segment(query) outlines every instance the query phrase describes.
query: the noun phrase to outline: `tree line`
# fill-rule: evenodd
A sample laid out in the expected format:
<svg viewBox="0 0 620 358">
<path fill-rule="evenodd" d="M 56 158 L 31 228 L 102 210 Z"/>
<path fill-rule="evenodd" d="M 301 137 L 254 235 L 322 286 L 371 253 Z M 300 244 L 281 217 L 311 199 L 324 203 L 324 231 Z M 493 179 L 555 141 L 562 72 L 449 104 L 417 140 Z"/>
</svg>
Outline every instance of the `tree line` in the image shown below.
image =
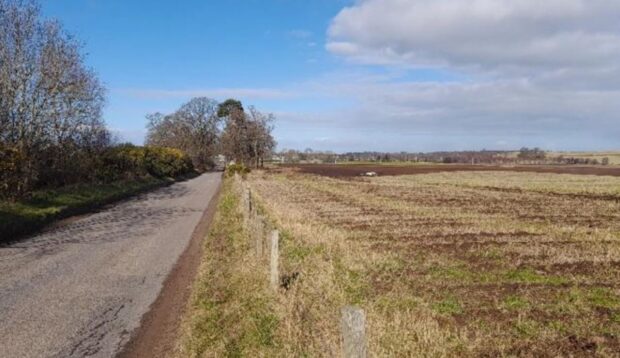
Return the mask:
<svg viewBox="0 0 620 358">
<path fill-rule="evenodd" d="M 173 113 L 169 114 L 156 113 L 147 115 L 147 145 L 177 148 L 187 153 L 200 171 L 214 168 L 216 155 L 222 155 L 227 159 L 243 165 L 258 167 L 262 166 L 265 158 L 271 154 L 275 148 L 276 143 L 271 133 L 273 129 L 274 115 L 262 113 L 252 106 L 245 110 L 241 102 L 235 99 L 229 99 L 221 103 L 207 97 L 193 98 Z"/>
<path fill-rule="evenodd" d="M 531 148 L 523 147 L 519 151 L 493 150 L 469 151 L 410 152 L 379 152 L 375 151 L 336 153 L 332 151 L 317 151 L 310 148 L 303 150 L 284 149 L 273 156 L 273 161 L 281 163 L 321 163 L 366 162 L 388 163 L 393 162 L 412 162 L 454 164 L 537 164 L 562 165 L 610 165 L 609 157 L 604 157 L 600 159 L 592 158 L 582 158 L 560 155 L 552 155 L 539 148 Z"/>
<path fill-rule="evenodd" d="M 93 70 L 85 66 L 80 44 L 65 32 L 58 22 L 41 20 L 39 6 L 32 1 L 18 0 L 0 0 L 0 160 L 2 167 L 2 184 L 5 191 L 10 188 L 16 193 L 24 193 L 36 186 L 62 184 L 66 182 L 85 180 L 93 173 L 93 163 L 99 152 L 110 144 L 111 137 L 102 118 L 102 110 L 105 99 L 105 90 Z"/>
<path fill-rule="evenodd" d="M 194 98 L 174 113 L 166 115 L 157 113 L 148 116 L 148 133 L 145 147 L 117 143 L 106 126 L 102 115 L 106 97 L 106 91 L 94 70 L 86 66 L 81 44 L 64 30 L 59 22 L 42 18 L 40 7 L 34 0 L 0 0 L 0 198 L 19 198 L 39 188 L 56 187 L 77 183 L 109 181 L 146 175 L 161 176 L 177 176 L 197 169 L 202 171 L 214 167 L 214 156 L 221 154 L 240 163 L 259 165 L 263 159 L 276 146 L 270 131 L 273 127 L 273 116 L 261 113 L 251 106 L 246 112 L 240 101 L 230 100 L 221 103 L 205 98 Z"/>
</svg>

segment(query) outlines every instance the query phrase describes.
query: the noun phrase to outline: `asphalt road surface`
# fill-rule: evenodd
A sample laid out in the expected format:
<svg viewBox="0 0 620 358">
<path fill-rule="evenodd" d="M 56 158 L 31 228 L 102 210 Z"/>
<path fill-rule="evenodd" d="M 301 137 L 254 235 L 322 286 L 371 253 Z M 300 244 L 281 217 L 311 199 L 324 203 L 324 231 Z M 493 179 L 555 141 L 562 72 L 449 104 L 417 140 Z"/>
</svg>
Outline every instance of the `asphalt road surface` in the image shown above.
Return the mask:
<svg viewBox="0 0 620 358">
<path fill-rule="evenodd" d="M 161 290 L 163 282 L 189 243 L 193 231 L 220 185 L 221 173 L 209 173 L 193 179 L 156 190 L 110 207 L 96 213 L 71 220 L 51 230 L 14 244 L 0 248 L 0 357 L 113 357 L 122 349 Z"/>
</svg>

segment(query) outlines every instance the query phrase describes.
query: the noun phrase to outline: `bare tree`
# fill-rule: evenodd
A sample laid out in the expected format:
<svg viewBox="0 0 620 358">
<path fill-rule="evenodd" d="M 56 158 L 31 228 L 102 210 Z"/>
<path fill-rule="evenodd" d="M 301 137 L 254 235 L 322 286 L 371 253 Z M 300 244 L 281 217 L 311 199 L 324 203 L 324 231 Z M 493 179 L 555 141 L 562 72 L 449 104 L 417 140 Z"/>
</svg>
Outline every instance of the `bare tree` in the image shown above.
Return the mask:
<svg viewBox="0 0 620 358">
<path fill-rule="evenodd" d="M 229 160 L 233 160 L 239 163 L 248 163 L 250 159 L 248 144 L 248 125 L 245 113 L 240 101 L 230 99 L 220 104 L 218 115 L 225 117 L 225 127 L 221 137 L 221 146 L 222 152 Z"/>
<path fill-rule="evenodd" d="M 248 130 L 248 138 L 251 151 L 251 156 L 257 168 L 263 165 L 264 158 L 268 155 L 272 154 L 272 151 L 275 149 L 276 143 L 271 134 L 273 127 L 274 118 L 273 114 L 265 114 L 259 111 L 254 107 L 250 107 L 247 114 Z"/>
<path fill-rule="evenodd" d="M 276 145 L 275 141 L 271 134 L 273 128 L 274 116 L 271 114 L 265 114 L 259 111 L 254 107 L 249 107 L 247 112 L 243 111 L 243 107 L 239 101 L 229 99 L 221 104 L 218 113 L 226 116 L 226 125 L 222 137 L 222 149 L 225 156 L 230 159 L 234 159 L 236 162 L 257 167 L 262 166 L 264 159 L 267 155 L 271 154 Z"/>
<path fill-rule="evenodd" d="M 93 71 L 85 66 L 80 44 L 72 37 L 65 33 L 58 22 L 41 20 L 39 7 L 35 2 L 27 0 L 0 0 L 0 145 L 18 151 L 23 159 L 19 164 L 21 179 L 19 190 L 27 190 L 36 184 L 41 185 L 49 181 L 64 182 L 74 180 L 82 176 L 88 176 L 90 163 L 94 160 L 93 153 L 108 145 L 110 136 L 101 117 L 105 91 Z"/>
<path fill-rule="evenodd" d="M 214 164 L 213 158 L 217 151 L 219 140 L 219 126 L 220 119 L 217 114 L 218 104 L 215 100 L 204 98 L 195 98 L 191 100 L 174 113 L 167 115 L 159 113 L 147 115 L 148 124 L 147 145 L 166 147 L 181 149 L 188 154 L 197 169 L 204 170 L 212 168 Z"/>
</svg>

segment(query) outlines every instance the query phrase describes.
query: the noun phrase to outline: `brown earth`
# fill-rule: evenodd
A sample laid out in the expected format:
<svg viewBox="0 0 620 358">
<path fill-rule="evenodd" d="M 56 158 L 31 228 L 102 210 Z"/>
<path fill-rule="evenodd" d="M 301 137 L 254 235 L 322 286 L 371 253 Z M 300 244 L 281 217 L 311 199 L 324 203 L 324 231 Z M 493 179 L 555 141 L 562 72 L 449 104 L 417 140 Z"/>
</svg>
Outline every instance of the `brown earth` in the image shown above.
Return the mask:
<svg viewBox="0 0 620 358">
<path fill-rule="evenodd" d="M 313 239 L 311 227 L 329 227 L 341 231 L 348 249 L 356 253 L 349 264 L 352 284 L 345 289 L 364 299 L 363 304 L 383 312 L 389 310 L 405 315 L 422 302 L 428 306 L 442 329 L 461 334 L 466 345 L 472 344 L 466 353 L 455 351 L 454 356 L 502 356 L 545 357 L 618 356 L 618 299 L 620 270 L 617 247 L 619 197 L 587 191 L 574 193 L 529 190 L 527 184 L 529 175 L 513 175 L 523 184 L 509 189 L 486 186 L 437 185 L 431 182 L 389 178 L 370 180 L 355 177 L 367 171 L 375 171 L 381 176 L 475 170 L 608 175 L 619 176 L 619 167 L 532 166 L 516 167 L 449 165 L 391 166 L 377 165 L 299 165 L 251 175 L 254 187 L 275 211 L 277 216 L 314 224 L 296 238 L 309 247 L 320 247 L 316 260 L 324 260 L 326 242 Z M 573 176 L 570 180 L 594 184 L 612 179 Z M 375 347 L 399 350 L 410 342 L 397 342 L 393 347 L 376 339 Z M 390 316 L 375 318 L 377 326 L 391 327 Z M 566 178 L 551 175 L 540 179 L 550 183 L 561 182 Z M 304 176 L 297 173 L 310 173 L 342 179 L 338 180 Z M 410 352 L 403 349 L 398 356 L 411 356 Z"/>
<path fill-rule="evenodd" d="M 301 164 L 287 166 L 298 170 L 303 173 L 316 174 L 331 177 L 355 177 L 367 172 L 375 172 L 380 176 L 424 174 L 442 172 L 469 171 L 504 171 L 546 173 L 566 174 L 612 176 L 620 176 L 620 167 L 574 166 L 540 166 L 536 165 L 528 166 L 513 166 L 479 165 L 445 164 L 413 165 L 377 165 L 359 164 L 341 165 L 319 164 Z"/>
</svg>

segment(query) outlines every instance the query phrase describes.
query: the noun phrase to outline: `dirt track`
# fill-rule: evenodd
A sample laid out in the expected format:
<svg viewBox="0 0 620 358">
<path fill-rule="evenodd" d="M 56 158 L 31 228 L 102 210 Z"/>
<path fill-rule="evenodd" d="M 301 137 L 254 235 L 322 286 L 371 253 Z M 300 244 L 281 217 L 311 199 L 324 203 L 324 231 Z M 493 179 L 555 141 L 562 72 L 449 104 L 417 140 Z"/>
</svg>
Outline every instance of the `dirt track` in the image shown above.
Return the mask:
<svg viewBox="0 0 620 358">
<path fill-rule="evenodd" d="M 218 189 L 221 174 L 209 174 L 148 193 L 90 215 L 72 220 L 49 231 L 9 246 L 0 247 L 0 353 L 0 357 L 112 357 L 120 352 L 140 325 L 142 318 L 156 300 L 166 279 L 173 270 L 189 272 L 178 261 L 190 243 L 194 229 L 201 220 L 206 209 Z M 168 280 L 166 286 L 176 286 Z M 168 333 L 155 337 L 170 337 Z M 184 276 L 183 272 L 175 274 Z"/>
<path fill-rule="evenodd" d="M 470 171 L 506 171 L 565 174 L 590 175 L 599 175 L 620 176 L 620 167 L 586 166 L 506 166 L 446 164 L 428 165 L 369 165 L 365 164 L 361 165 L 354 164 L 350 165 L 308 164 L 290 166 L 304 173 L 309 173 L 332 177 L 350 177 L 359 176 L 363 173 L 368 172 L 375 172 L 379 175 L 387 176 L 402 175 L 423 174 L 441 172 Z"/>
</svg>

